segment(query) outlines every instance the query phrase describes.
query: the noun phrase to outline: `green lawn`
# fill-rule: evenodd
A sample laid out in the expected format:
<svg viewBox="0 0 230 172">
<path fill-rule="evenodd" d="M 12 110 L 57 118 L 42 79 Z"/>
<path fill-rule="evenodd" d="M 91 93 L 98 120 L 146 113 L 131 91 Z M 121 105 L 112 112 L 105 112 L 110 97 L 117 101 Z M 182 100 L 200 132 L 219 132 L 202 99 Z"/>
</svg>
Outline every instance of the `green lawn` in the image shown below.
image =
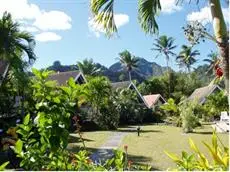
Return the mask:
<svg viewBox="0 0 230 172">
<path fill-rule="evenodd" d="M 204 125 L 201 127 L 196 129 L 194 133 L 188 134 L 183 134 L 180 128 L 171 126 L 161 125 L 147 125 L 141 127 L 142 133 L 138 138 L 136 130 L 136 126 L 131 126 L 124 128 L 120 128 L 117 130 L 129 133 L 124 138 L 119 148 L 123 150 L 123 145 L 128 145 L 128 149 L 129 159 L 138 164 L 139 163 L 143 164 L 143 163 L 151 165 L 155 170 L 166 170 L 170 167 L 172 168 L 176 166 L 172 161 L 163 151 L 166 150 L 173 153 L 180 154 L 184 150 L 189 151 L 190 149 L 188 142 L 188 138 L 192 138 L 200 149 L 207 155 L 208 155 L 206 147 L 201 143 L 203 141 L 210 142 L 212 134 L 212 129 L 210 125 Z M 83 137 L 85 141 L 86 148 L 90 153 L 94 152 L 107 141 L 114 131 L 96 131 L 94 132 L 84 132 Z M 68 149 L 74 152 L 77 152 L 83 146 L 81 142 L 79 142 L 79 138 L 77 134 L 71 134 L 69 141 Z M 228 145 L 229 139 L 229 135 L 225 133 L 226 134 L 218 134 L 219 137 L 225 145 Z"/>
<path fill-rule="evenodd" d="M 137 163 L 146 163 L 151 165 L 156 170 L 166 170 L 170 167 L 175 167 L 175 164 L 168 157 L 163 151 L 166 150 L 173 153 L 180 154 L 182 150 L 190 151 L 188 140 L 190 138 L 192 138 L 200 149 L 200 150 L 206 154 L 208 154 L 205 146 L 200 142 L 202 141 L 211 142 L 212 129 L 210 125 L 204 125 L 201 127 L 196 129 L 194 133 L 188 134 L 184 134 L 181 132 L 181 128 L 174 127 L 170 126 L 160 125 L 148 125 L 146 126 L 142 126 L 143 133 L 138 137 L 136 132 L 132 132 L 132 128 L 121 128 L 120 130 L 130 131 L 130 134 L 126 136 L 123 140 L 122 144 L 119 146 L 122 150 L 124 145 L 128 145 L 128 149 L 129 159 Z M 219 137 L 226 146 L 229 142 L 229 134 L 218 134 Z"/>
<path fill-rule="evenodd" d="M 82 134 L 84 141 L 86 147 L 89 152 L 91 153 L 101 146 L 108 138 L 108 137 L 112 135 L 112 132 L 110 131 L 94 131 L 92 132 L 83 132 Z M 77 152 L 78 150 L 83 148 L 83 144 L 84 143 L 80 142 L 79 135 L 77 134 L 70 134 L 68 147 L 67 148 L 73 152 Z"/>
</svg>

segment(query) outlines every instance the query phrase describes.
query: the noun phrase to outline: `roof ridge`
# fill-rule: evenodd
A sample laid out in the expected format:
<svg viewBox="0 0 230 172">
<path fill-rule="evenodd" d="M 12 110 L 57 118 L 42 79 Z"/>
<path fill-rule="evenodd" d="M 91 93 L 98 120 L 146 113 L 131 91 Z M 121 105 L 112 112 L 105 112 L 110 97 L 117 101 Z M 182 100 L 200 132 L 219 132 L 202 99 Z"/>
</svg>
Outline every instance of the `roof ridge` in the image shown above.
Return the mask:
<svg viewBox="0 0 230 172">
<path fill-rule="evenodd" d="M 75 72 L 79 72 L 80 74 L 80 71 L 78 70 L 72 70 L 72 71 L 58 72 L 58 71 L 50 75 L 57 75 L 67 73 Z"/>
</svg>

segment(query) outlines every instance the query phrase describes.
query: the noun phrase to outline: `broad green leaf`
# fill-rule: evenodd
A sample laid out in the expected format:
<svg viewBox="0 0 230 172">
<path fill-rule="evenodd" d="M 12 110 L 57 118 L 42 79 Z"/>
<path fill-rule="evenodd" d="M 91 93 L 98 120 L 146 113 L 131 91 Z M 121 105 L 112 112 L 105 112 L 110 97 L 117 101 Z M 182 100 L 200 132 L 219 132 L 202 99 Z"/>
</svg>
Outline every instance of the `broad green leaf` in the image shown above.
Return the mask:
<svg viewBox="0 0 230 172">
<path fill-rule="evenodd" d="M 221 157 L 217 154 L 219 153 L 215 152 L 215 149 L 210 146 L 210 145 L 205 142 L 202 143 L 209 149 L 210 153 L 212 156 L 215 162 L 219 164 L 224 164 L 222 160 L 221 161 Z"/>
<path fill-rule="evenodd" d="M 24 125 L 28 125 L 28 124 L 30 120 L 30 114 L 27 114 L 24 119 L 23 123 Z"/>
<path fill-rule="evenodd" d="M 200 153 L 199 149 L 197 147 L 191 138 L 189 138 L 189 142 L 191 149 L 198 153 Z"/>
<path fill-rule="evenodd" d="M 35 76 L 40 79 L 41 79 L 41 75 L 40 71 L 34 68 L 32 68 L 32 71 Z"/>
<path fill-rule="evenodd" d="M 15 144 L 14 150 L 15 148 L 16 153 L 21 154 L 23 145 L 23 143 L 19 138 L 18 140 Z"/>
<path fill-rule="evenodd" d="M 181 162 L 180 158 L 176 155 L 172 153 L 168 153 L 167 151 L 164 151 L 167 155 L 168 156 L 174 161 L 177 162 Z"/>
<path fill-rule="evenodd" d="M 5 162 L 1 165 L 0 166 L 0 171 L 4 171 L 6 166 L 10 163 L 9 162 L 8 160 L 7 162 Z"/>
<path fill-rule="evenodd" d="M 73 88 L 75 88 L 76 85 L 74 79 L 71 77 L 68 81 L 68 85 Z"/>
<path fill-rule="evenodd" d="M 54 97 L 56 98 L 53 98 L 53 101 L 58 104 L 61 103 L 60 99 L 58 97 Z"/>
<path fill-rule="evenodd" d="M 68 87 L 62 86 L 61 89 L 66 93 L 68 94 L 66 95 L 71 95 L 71 89 Z"/>
<path fill-rule="evenodd" d="M 53 81 L 49 80 L 51 81 L 46 81 L 45 84 L 45 86 L 52 88 L 56 87 L 57 85 L 57 81 Z"/>
</svg>

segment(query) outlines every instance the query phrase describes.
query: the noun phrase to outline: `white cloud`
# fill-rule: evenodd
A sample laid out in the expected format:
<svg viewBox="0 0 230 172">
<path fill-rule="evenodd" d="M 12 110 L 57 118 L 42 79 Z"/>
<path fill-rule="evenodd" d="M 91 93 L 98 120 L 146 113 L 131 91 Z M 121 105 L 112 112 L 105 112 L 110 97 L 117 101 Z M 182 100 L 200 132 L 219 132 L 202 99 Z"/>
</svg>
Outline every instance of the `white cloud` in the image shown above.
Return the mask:
<svg viewBox="0 0 230 172">
<path fill-rule="evenodd" d="M 33 32 L 37 32 L 40 30 L 38 28 L 31 26 L 21 26 L 20 29 L 22 31 Z"/>
<path fill-rule="evenodd" d="M 101 25 L 96 24 L 93 18 L 89 18 L 88 25 L 90 31 L 94 33 L 96 37 L 100 37 L 101 32 L 102 33 L 105 33 L 105 31 Z M 114 20 L 117 27 L 118 28 L 119 28 L 128 23 L 129 21 L 129 16 L 125 14 L 114 14 Z"/>
<path fill-rule="evenodd" d="M 34 21 L 33 25 L 43 30 L 66 30 L 71 28 L 71 23 L 70 25 L 71 19 L 68 15 L 63 12 L 59 11 L 51 11 L 49 12 L 42 12 L 41 15 L 37 16 L 35 22 Z"/>
<path fill-rule="evenodd" d="M 200 22 L 204 25 L 209 24 L 207 23 L 211 23 L 212 19 L 210 8 L 211 7 L 205 6 L 207 7 L 203 7 L 200 11 L 193 12 L 187 15 L 187 21 L 196 21 Z M 226 22 L 230 21 L 229 20 L 229 13 L 227 8 L 223 8 L 223 14 Z"/>
<path fill-rule="evenodd" d="M 38 5 L 30 3 L 28 0 L 0 0 L 1 1 L 0 10 L 0 18 L 4 12 L 7 11 L 11 13 L 13 18 L 22 24 L 21 29 L 31 32 L 36 32 L 40 31 L 43 32 L 48 31 L 63 30 L 67 30 L 71 28 L 71 17 L 69 16 L 65 13 L 61 11 L 52 10 L 50 11 L 45 11 L 44 9 L 40 9 Z M 55 40 L 59 40 L 61 39 L 57 39 Z"/>
<path fill-rule="evenodd" d="M 182 7 L 180 5 L 176 5 L 176 2 L 179 0 L 160 0 L 162 10 L 161 8 L 161 12 L 170 14 L 174 12 L 176 12 L 182 10 Z"/>
<path fill-rule="evenodd" d="M 55 34 L 57 33 L 51 32 L 42 32 L 42 33 L 35 35 L 35 39 L 38 41 L 43 42 L 53 41 L 57 41 L 62 39 L 60 35 Z"/>
</svg>

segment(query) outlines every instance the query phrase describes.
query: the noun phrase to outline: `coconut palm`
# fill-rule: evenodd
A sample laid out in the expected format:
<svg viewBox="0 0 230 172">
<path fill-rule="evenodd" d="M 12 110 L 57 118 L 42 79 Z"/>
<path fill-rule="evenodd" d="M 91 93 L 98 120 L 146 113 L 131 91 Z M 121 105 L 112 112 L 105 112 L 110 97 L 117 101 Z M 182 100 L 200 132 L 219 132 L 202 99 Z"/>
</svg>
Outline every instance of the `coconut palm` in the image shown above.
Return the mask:
<svg viewBox="0 0 230 172">
<path fill-rule="evenodd" d="M 139 66 L 137 64 L 139 60 L 137 57 L 133 56 L 132 56 L 130 52 L 126 50 L 122 51 L 124 52 L 119 53 L 120 58 L 118 59 L 120 59 L 120 63 L 125 67 L 129 75 L 129 79 L 131 82 L 131 71 Z"/>
<path fill-rule="evenodd" d="M 179 54 L 176 58 L 177 62 L 178 60 L 178 65 L 181 67 L 185 67 L 188 71 L 189 74 L 191 70 L 191 66 L 198 60 L 195 59 L 197 55 L 201 55 L 200 54 L 198 50 L 195 50 L 193 51 L 191 46 L 188 46 L 184 45 L 183 44 L 182 49 Z"/>
<path fill-rule="evenodd" d="M 170 56 L 174 56 L 177 55 L 173 52 L 173 49 L 177 48 L 176 47 L 176 45 L 174 45 L 174 39 L 172 37 L 168 37 L 165 35 L 160 36 L 159 38 L 155 39 L 156 43 L 153 43 L 154 47 L 151 49 L 158 52 L 158 55 L 155 57 L 158 57 L 160 55 L 164 55 L 165 59 L 166 59 L 167 71 L 169 81 L 168 92 L 170 96 L 170 79 L 169 62 Z"/>
<path fill-rule="evenodd" d="M 226 90 L 229 91 L 229 53 L 229 39 L 228 32 L 221 7 L 220 0 L 209 0 L 210 8 L 212 17 L 214 34 L 216 39 L 217 47 L 219 48 L 221 57 L 223 57 L 223 65 L 225 80 Z M 90 7 L 94 17 L 94 21 L 103 28 L 108 36 L 110 36 L 115 32 L 117 32 L 117 29 L 114 18 L 114 4 L 115 0 L 90 0 Z M 160 0 L 138 0 L 138 19 L 142 29 L 147 33 L 153 34 L 158 32 L 158 26 L 155 18 L 161 9 Z M 185 0 L 178 0 L 177 3 L 183 2 Z M 199 0 L 194 1 L 198 3 Z M 195 2 L 190 0 L 189 2 Z"/>
<path fill-rule="evenodd" d="M 13 21 L 11 16 L 9 13 L 5 12 L 0 20 L 0 61 L 4 61 L 2 62 L 6 64 L 5 66 L 6 70 L 7 71 L 11 69 L 15 71 L 23 71 L 25 67 L 26 66 L 27 66 L 36 60 L 36 57 L 33 50 L 34 50 L 35 42 L 32 35 L 30 33 L 22 31 L 19 30 L 19 25 L 18 23 Z M 28 57 L 28 61 L 24 61 L 23 59 L 23 55 L 25 55 Z M 2 79 L 2 82 L 7 75 L 6 73 Z"/>
<path fill-rule="evenodd" d="M 212 52 L 209 54 L 208 55 L 209 58 L 207 59 L 202 60 L 209 63 L 209 67 L 207 71 L 208 74 L 210 71 L 216 72 L 215 71 L 215 69 L 219 66 L 220 62 L 219 55 L 217 52 Z"/>
<path fill-rule="evenodd" d="M 94 75 L 98 73 L 98 71 L 99 73 L 101 69 L 98 67 L 96 65 L 93 61 L 92 59 L 85 59 L 81 62 L 77 62 L 77 65 L 82 72 L 86 75 Z"/>
<path fill-rule="evenodd" d="M 173 52 L 173 49 L 177 48 L 176 47 L 176 45 L 174 45 L 174 39 L 172 37 L 168 37 L 165 35 L 160 36 L 159 38 L 155 39 L 156 43 L 153 43 L 154 47 L 151 49 L 158 52 L 159 54 L 155 57 L 158 57 L 160 55 L 164 55 L 166 60 L 166 63 L 168 72 L 169 74 L 169 63 L 168 65 L 170 57 L 170 56 L 174 56 L 177 55 Z"/>
</svg>

